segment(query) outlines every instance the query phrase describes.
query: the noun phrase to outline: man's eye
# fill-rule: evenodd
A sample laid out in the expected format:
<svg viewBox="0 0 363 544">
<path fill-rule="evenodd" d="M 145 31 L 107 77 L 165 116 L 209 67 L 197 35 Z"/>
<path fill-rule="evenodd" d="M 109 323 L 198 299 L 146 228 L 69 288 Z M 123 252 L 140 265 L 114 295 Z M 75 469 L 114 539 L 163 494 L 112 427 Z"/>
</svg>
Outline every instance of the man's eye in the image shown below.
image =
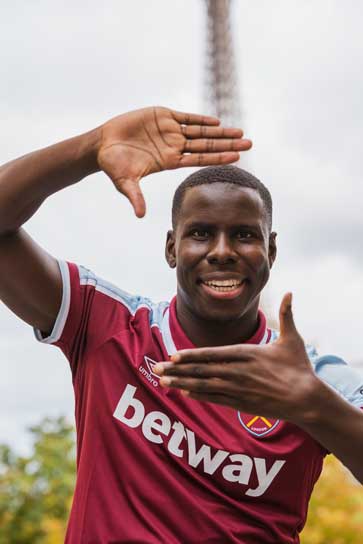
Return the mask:
<svg viewBox="0 0 363 544">
<path fill-rule="evenodd" d="M 253 233 L 249 231 L 239 231 L 237 234 L 237 238 L 241 240 L 242 239 L 251 239 L 253 237 Z"/>
<path fill-rule="evenodd" d="M 208 231 L 207 231 L 200 229 L 196 229 L 192 231 L 191 234 L 193 238 L 199 238 L 197 239 L 203 238 L 207 238 L 209 235 Z"/>
</svg>

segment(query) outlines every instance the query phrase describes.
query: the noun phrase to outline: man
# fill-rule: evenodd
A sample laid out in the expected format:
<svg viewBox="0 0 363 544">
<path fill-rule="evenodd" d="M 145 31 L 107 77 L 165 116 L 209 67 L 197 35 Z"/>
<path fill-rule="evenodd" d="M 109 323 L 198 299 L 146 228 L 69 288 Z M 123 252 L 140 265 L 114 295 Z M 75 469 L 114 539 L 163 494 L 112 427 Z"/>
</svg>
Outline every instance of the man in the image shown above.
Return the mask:
<svg viewBox="0 0 363 544">
<path fill-rule="evenodd" d="M 75 393 L 77 434 L 77 483 L 66 540 L 70 543 L 109 543 L 114 542 L 171 543 L 296 543 L 305 521 L 308 501 L 327 451 L 334 453 L 363 483 L 361 456 L 363 438 L 363 384 L 360 378 L 339 359 L 332 357 L 318 358 L 312 348 L 306 349 L 294 326 L 291 311 L 291 294 L 285 295 L 280 309 L 280 336 L 269 330 L 257 305 L 276 255 L 276 236 L 272 229 L 272 204 L 268 190 L 253 176 L 237 168 L 223 165 L 238 160 L 238 151 L 250 149 L 251 142 L 242 138 L 242 130 L 219 128 L 217 119 L 152 107 L 122 115 L 91 132 L 21 158 L 0 169 L 0 296 L 13 312 L 34 327 L 38 340 L 60 347 L 70 362 Z M 102 168 L 119 190 L 129 198 L 138 217 L 145 215 L 145 203 L 138 184 L 141 177 L 163 169 L 197 165 L 217 165 L 194 173 L 177 190 L 173 204 L 173 228 L 168 234 L 165 254 L 169 265 L 177 271 L 177 296 L 171 303 L 154 304 L 145 298 L 130 295 L 81 266 L 56 260 L 33 242 L 21 226 L 51 194 Z"/>
</svg>

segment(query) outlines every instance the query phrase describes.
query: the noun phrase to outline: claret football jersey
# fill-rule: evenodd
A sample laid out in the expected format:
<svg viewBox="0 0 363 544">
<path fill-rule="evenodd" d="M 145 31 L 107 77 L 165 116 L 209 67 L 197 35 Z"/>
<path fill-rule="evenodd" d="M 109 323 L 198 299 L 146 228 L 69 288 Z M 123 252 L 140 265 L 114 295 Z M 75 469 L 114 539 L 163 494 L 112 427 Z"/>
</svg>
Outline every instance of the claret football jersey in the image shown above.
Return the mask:
<svg viewBox="0 0 363 544">
<path fill-rule="evenodd" d="M 306 518 L 309 497 L 321 471 L 326 450 L 309 435 L 291 423 L 257 414 L 242 413 L 229 407 L 200 402 L 184 397 L 178 390 L 162 388 L 153 369 L 156 362 L 167 360 L 176 350 L 193 347 L 177 320 L 176 302 L 155 304 L 140 296 L 132 296 L 81 266 L 59 261 L 63 282 L 63 295 L 60 311 L 50 336 L 45 338 L 38 329 L 34 333 L 41 342 L 58 346 L 69 360 L 75 395 L 75 414 L 77 433 L 77 480 L 66 538 L 67 544 L 141 543 L 145 544 L 240 543 L 248 544 L 297 543 Z M 312 364 L 319 376 L 333 387 L 349 402 L 358 407 L 363 406 L 363 379 L 337 357 L 318 358 L 314 350 L 309 348 Z M 276 333 L 267 328 L 264 315 L 260 312 L 258 329 L 248 343 L 267 343 L 276 339 Z"/>
</svg>

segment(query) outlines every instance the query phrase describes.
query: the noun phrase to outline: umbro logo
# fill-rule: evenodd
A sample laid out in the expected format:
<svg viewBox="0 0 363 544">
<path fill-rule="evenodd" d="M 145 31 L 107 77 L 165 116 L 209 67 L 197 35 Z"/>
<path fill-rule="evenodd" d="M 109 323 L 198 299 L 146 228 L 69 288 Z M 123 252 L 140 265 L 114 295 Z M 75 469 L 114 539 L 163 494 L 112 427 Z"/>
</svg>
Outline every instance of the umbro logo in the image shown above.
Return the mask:
<svg viewBox="0 0 363 544">
<path fill-rule="evenodd" d="M 144 356 L 144 360 L 139 367 L 139 371 L 154 387 L 158 387 L 159 383 L 160 376 L 154 373 L 153 369 L 155 365 L 157 362 L 146 356 Z"/>
</svg>

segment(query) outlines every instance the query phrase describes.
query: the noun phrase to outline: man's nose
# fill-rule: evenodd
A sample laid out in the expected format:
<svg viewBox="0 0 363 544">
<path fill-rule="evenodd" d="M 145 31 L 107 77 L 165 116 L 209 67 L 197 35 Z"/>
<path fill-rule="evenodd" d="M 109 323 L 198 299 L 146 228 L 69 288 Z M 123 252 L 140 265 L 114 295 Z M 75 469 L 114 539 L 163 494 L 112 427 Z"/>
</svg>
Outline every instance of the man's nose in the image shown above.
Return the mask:
<svg viewBox="0 0 363 544">
<path fill-rule="evenodd" d="M 222 264 L 235 262 L 238 257 L 234 247 L 233 242 L 226 234 L 222 233 L 214 238 L 213 243 L 208 254 L 207 258 L 210 263 L 222 263 Z"/>
</svg>

